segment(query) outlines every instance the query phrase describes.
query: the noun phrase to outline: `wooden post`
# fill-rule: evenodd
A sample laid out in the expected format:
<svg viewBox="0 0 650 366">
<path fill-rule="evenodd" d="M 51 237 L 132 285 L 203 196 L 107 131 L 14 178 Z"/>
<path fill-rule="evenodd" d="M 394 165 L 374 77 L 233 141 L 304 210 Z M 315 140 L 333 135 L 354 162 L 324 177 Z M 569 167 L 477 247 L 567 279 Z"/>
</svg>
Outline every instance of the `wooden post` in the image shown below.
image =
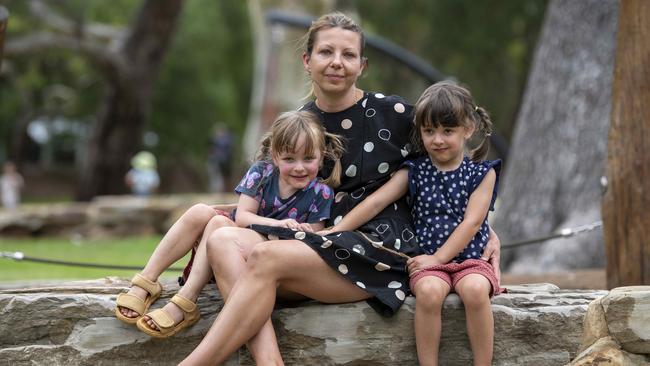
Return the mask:
<svg viewBox="0 0 650 366">
<path fill-rule="evenodd" d="M 606 175 L 608 180 L 608 188 L 603 200 L 602 209 L 607 260 L 607 286 L 611 288 L 629 285 L 650 285 L 650 23 L 650 0 L 622 0 L 619 15 L 616 58 L 612 97 L 612 108 L 609 133 Z"/>
<path fill-rule="evenodd" d="M 8 11 L 2 6 L 0 6 L 0 67 L 2 64 L 3 50 L 4 46 L 5 34 L 6 29 L 9 15 Z"/>
</svg>

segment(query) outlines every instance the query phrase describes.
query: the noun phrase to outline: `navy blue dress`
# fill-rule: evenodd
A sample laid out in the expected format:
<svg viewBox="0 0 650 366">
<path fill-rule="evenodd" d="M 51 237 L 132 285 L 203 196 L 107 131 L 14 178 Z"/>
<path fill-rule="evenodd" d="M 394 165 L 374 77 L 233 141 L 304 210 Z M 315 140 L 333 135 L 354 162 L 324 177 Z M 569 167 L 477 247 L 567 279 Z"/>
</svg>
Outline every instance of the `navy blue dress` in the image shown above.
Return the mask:
<svg viewBox="0 0 650 366">
<path fill-rule="evenodd" d="M 451 234 L 463 220 L 470 196 L 480 184 L 491 168 L 495 169 L 496 179 L 489 211 L 494 210 L 494 203 L 496 199 L 501 165 L 501 160 L 489 161 L 484 161 L 476 163 L 465 157 L 457 169 L 450 171 L 440 171 L 432 163 L 429 157 L 425 156 L 414 160 L 407 161 L 404 165 L 409 168 L 409 202 L 412 207 L 412 214 L 419 245 L 426 254 L 434 254 L 447 240 Z M 459 264 L 466 259 L 480 259 L 489 236 L 487 215 L 479 230 L 461 253 L 451 260 Z"/>
<path fill-rule="evenodd" d="M 374 218 L 354 232 L 335 233 L 324 237 L 318 235 L 265 226 L 253 225 L 253 229 L 263 234 L 270 234 L 285 239 L 299 239 L 315 250 L 328 265 L 351 282 L 373 295 L 367 302 L 382 315 L 393 315 L 402 304 L 409 291 L 409 280 L 404 258 L 380 249 L 381 246 L 413 256 L 421 254 L 416 242 L 409 209 L 404 197 L 389 206 Z M 328 131 L 343 136 L 346 141 L 346 152 L 341 160 L 343 167 L 342 183 L 335 191 L 335 198 L 331 210 L 330 225 L 336 223 L 354 207 L 390 179 L 391 174 L 396 171 L 411 153 L 410 135 L 413 127 L 412 116 L 412 106 L 399 97 L 366 92 L 361 100 L 351 107 L 340 112 L 328 113 L 320 110 L 313 101 L 301 108 L 317 113 Z M 332 166 L 326 163 L 321 175 L 328 176 Z"/>
</svg>

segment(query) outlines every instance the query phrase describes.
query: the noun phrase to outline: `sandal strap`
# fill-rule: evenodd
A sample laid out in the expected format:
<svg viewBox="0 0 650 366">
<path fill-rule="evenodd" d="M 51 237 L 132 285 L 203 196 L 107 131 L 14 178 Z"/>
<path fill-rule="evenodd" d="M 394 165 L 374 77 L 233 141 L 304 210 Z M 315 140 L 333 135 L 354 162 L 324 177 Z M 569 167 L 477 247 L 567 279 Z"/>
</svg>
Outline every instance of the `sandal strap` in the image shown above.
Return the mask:
<svg viewBox="0 0 650 366">
<path fill-rule="evenodd" d="M 196 303 L 195 303 L 181 295 L 177 294 L 172 297 L 170 301 L 175 304 L 182 310 L 187 314 L 187 313 L 191 313 L 195 311 L 197 307 Z"/>
<path fill-rule="evenodd" d="M 147 315 L 158 327 L 163 334 L 164 331 L 174 327 L 174 321 L 170 314 L 161 308 L 153 311 L 147 314 Z"/>
<path fill-rule="evenodd" d="M 162 287 L 159 282 L 155 281 L 155 282 L 148 279 L 143 276 L 139 273 L 136 273 L 132 280 L 131 279 L 131 284 L 140 287 L 145 290 L 151 295 L 154 296 L 158 294 L 162 291 Z"/>
<path fill-rule="evenodd" d="M 116 305 L 120 307 L 129 309 L 138 313 L 139 314 L 143 314 L 145 310 L 146 306 L 144 302 L 139 297 L 126 293 L 122 293 L 124 294 L 119 294 L 116 300 Z"/>
</svg>

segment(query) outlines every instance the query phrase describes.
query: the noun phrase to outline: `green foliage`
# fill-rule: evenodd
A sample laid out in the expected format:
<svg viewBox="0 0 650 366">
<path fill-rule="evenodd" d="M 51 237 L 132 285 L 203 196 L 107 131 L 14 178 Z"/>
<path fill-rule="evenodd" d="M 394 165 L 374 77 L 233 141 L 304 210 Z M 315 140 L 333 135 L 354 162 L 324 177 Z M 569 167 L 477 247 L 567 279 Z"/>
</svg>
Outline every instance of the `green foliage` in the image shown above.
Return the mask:
<svg viewBox="0 0 650 366">
<path fill-rule="evenodd" d="M 50 238 L 28 239 L 10 239 L 4 238 L 0 244 L 0 251 L 12 252 L 19 251 L 31 257 L 76 262 L 136 266 L 144 266 L 159 241 L 159 236 L 90 241 L 72 241 L 65 239 Z M 130 278 L 137 271 L 129 270 L 100 269 L 57 265 L 23 261 L 16 261 L 0 258 L 0 281 L 18 281 L 42 279 L 94 279 L 109 276 L 116 276 Z M 173 267 L 182 268 L 187 263 L 188 257 L 178 261 Z M 178 276 L 178 272 L 167 271 L 164 276 L 173 277 Z"/>
<path fill-rule="evenodd" d="M 197 0 L 186 3 L 174 40 L 157 83 L 150 128 L 160 136 L 160 144 L 157 150 L 161 156 L 185 155 L 201 167 L 206 158 L 208 138 L 216 122 L 223 122 L 239 135 L 243 133 L 246 124 L 252 80 L 252 43 L 245 2 L 201 0 Z"/>
</svg>

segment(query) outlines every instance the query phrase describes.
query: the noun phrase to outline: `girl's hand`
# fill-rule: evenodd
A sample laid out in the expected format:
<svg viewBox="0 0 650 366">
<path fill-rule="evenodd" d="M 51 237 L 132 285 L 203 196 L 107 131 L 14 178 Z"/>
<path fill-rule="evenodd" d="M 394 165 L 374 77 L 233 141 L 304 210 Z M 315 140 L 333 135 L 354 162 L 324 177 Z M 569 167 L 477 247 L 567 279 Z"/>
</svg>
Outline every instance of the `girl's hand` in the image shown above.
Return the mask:
<svg viewBox="0 0 650 366">
<path fill-rule="evenodd" d="M 438 259 L 435 254 L 431 255 L 423 254 L 425 255 L 420 255 L 412 258 L 407 261 L 407 269 L 410 277 L 426 268 L 436 265 L 445 264 L 445 263 Z"/>
<path fill-rule="evenodd" d="M 282 220 L 278 220 L 275 226 L 274 224 L 273 226 L 288 228 L 291 229 L 299 230 L 300 224 L 296 220 L 292 219 L 286 219 Z"/>
<path fill-rule="evenodd" d="M 313 230 L 310 224 L 306 223 L 300 223 L 298 226 L 298 230 L 305 232 L 308 232 L 313 233 Z"/>
</svg>

